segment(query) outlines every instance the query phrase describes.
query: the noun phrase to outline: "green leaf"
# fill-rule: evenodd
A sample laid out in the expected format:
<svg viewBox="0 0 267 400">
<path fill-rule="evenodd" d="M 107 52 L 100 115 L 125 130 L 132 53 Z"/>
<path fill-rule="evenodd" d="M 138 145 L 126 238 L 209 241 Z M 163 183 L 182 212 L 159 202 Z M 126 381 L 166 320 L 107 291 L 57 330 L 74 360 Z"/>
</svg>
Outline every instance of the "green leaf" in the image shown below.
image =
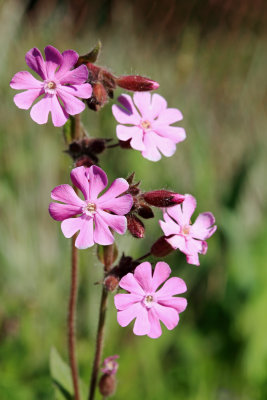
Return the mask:
<svg viewBox="0 0 267 400">
<path fill-rule="evenodd" d="M 64 362 L 56 349 L 52 347 L 50 355 L 50 371 L 52 379 L 55 385 L 56 397 L 55 395 L 56 400 L 73 400 L 74 393 L 72 380 L 70 368 L 67 363 Z M 79 379 L 79 383 L 81 398 L 83 400 L 85 400 L 87 395 L 87 388 L 84 382 Z"/>
<path fill-rule="evenodd" d="M 74 119 L 71 115 L 70 117 L 67 121 L 63 127 L 63 134 L 65 142 L 68 146 L 73 140 L 73 134 L 74 128 L 73 130 Z"/>
</svg>

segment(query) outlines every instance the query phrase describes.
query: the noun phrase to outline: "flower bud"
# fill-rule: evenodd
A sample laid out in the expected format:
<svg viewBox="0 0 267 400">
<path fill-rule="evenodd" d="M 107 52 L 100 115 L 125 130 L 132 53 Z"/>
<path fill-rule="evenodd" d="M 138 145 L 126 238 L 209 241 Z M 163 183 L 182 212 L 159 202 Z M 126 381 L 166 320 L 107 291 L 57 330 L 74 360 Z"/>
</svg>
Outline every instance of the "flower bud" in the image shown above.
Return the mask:
<svg viewBox="0 0 267 400">
<path fill-rule="evenodd" d="M 99 385 L 99 390 L 101 394 L 105 397 L 107 397 L 111 396 L 115 393 L 116 389 L 116 377 L 115 375 L 105 374 L 100 378 Z"/>
<path fill-rule="evenodd" d="M 98 245 L 97 248 L 97 256 L 100 262 L 105 266 L 105 270 L 108 270 L 113 263 L 114 263 L 117 258 L 118 254 L 118 250 L 115 241 L 113 244 L 107 245 Z"/>
<path fill-rule="evenodd" d="M 122 149 L 132 149 L 131 144 L 130 146 L 131 139 L 130 139 L 126 141 L 119 140 L 119 144 Z"/>
<path fill-rule="evenodd" d="M 116 79 L 116 82 L 118 86 L 124 89 L 131 91 L 149 91 L 158 89 L 159 85 L 158 83 L 148 78 L 137 75 L 132 75 L 130 76 L 121 76 Z"/>
<path fill-rule="evenodd" d="M 104 280 L 104 285 L 105 289 L 109 292 L 111 292 L 115 291 L 118 287 L 120 279 L 116 276 L 112 274 L 109 274 Z"/>
<path fill-rule="evenodd" d="M 166 207 L 170 207 L 175 205 L 180 204 L 184 201 L 185 197 L 186 196 L 177 193 L 165 190 L 157 190 L 155 191 L 147 192 L 143 194 L 143 197 L 145 201 L 149 204 L 153 206 L 162 208 Z"/>
<path fill-rule="evenodd" d="M 133 214 L 129 214 L 126 216 L 127 220 L 127 227 L 131 234 L 136 238 L 143 238 L 145 234 L 145 227 L 142 221 L 134 215 Z"/>
<path fill-rule="evenodd" d="M 151 254 L 157 257 L 164 257 L 171 253 L 174 249 L 167 241 L 165 236 L 162 236 L 153 244 L 150 251 L 151 251 Z"/>
<path fill-rule="evenodd" d="M 106 102 L 107 104 L 108 98 L 107 93 L 105 88 L 101 82 L 97 82 L 91 86 L 93 86 L 93 93 L 91 97 L 87 100 L 87 103 L 89 108 L 95 111 L 99 111 L 99 109 L 105 105 Z"/>
<path fill-rule="evenodd" d="M 149 206 L 144 203 L 139 203 L 139 208 L 137 210 L 138 215 L 145 219 L 149 219 L 154 217 L 154 214 L 152 210 Z"/>
<path fill-rule="evenodd" d="M 82 56 L 79 56 L 76 66 L 77 67 L 82 64 L 91 63 L 92 63 L 96 62 L 100 52 L 102 45 L 100 41 L 98 41 L 98 42 L 94 48 L 88 53 Z"/>
</svg>

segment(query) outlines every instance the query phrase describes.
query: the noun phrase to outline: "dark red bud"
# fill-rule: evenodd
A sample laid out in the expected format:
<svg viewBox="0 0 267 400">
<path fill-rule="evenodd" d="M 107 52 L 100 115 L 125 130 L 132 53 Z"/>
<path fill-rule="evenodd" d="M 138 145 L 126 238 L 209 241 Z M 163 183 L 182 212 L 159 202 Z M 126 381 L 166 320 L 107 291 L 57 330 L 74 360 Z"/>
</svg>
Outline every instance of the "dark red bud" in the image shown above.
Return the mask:
<svg viewBox="0 0 267 400">
<path fill-rule="evenodd" d="M 154 214 L 151 208 L 145 204 L 144 203 L 140 203 L 142 204 L 139 204 L 139 208 L 137 210 L 138 215 L 145 219 L 149 219 L 154 217 Z"/>
<path fill-rule="evenodd" d="M 119 144 L 121 148 L 126 149 L 131 149 L 131 144 L 130 146 L 131 139 L 130 139 L 126 141 L 123 141 L 119 140 Z"/>
<path fill-rule="evenodd" d="M 105 397 L 107 397 L 111 396 L 115 393 L 116 389 L 116 379 L 115 375 L 109 374 L 103 374 L 99 382 L 99 390 L 101 394 Z"/>
<path fill-rule="evenodd" d="M 147 192 L 143 194 L 143 197 L 146 202 L 151 205 L 157 207 L 170 207 L 175 205 L 180 204 L 184 201 L 185 197 L 186 196 L 177 193 L 165 190 L 157 190 L 155 191 Z"/>
<path fill-rule="evenodd" d="M 127 227 L 130 232 L 132 235 L 133 236 L 137 238 L 143 238 L 145 234 L 145 228 L 143 222 L 133 214 L 130 214 L 126 216 L 127 220 Z"/>
<path fill-rule="evenodd" d="M 101 106 L 102 106 L 106 103 L 108 99 L 106 90 L 102 83 L 98 82 L 93 85 L 93 95 L 97 101 L 97 103 Z"/>
<path fill-rule="evenodd" d="M 99 74 L 99 78 L 105 87 L 105 88 L 114 89 L 116 88 L 116 78 L 108 71 L 102 68 Z"/>
<path fill-rule="evenodd" d="M 75 167 L 79 167 L 81 166 L 88 167 L 92 167 L 90 166 L 95 165 L 95 162 L 89 157 L 85 155 L 80 157 L 76 160 L 75 165 Z"/>
<path fill-rule="evenodd" d="M 89 140 L 87 146 L 90 151 L 96 154 L 99 154 L 103 152 L 106 148 L 106 142 L 109 140 L 103 139 L 94 138 Z"/>
<path fill-rule="evenodd" d="M 131 91 L 149 91 L 158 89 L 159 85 L 158 83 L 148 78 L 137 75 L 133 75 L 131 76 L 121 76 L 116 79 L 116 82 L 118 86 L 124 89 Z"/>
<path fill-rule="evenodd" d="M 116 276 L 111 274 L 106 277 L 104 281 L 104 285 L 107 291 L 111 292 L 115 291 L 118 287 L 120 278 Z"/>
<path fill-rule="evenodd" d="M 164 257 L 171 253 L 174 249 L 167 241 L 165 236 L 162 236 L 153 244 L 150 251 L 151 251 L 151 254 L 157 257 Z"/>
</svg>

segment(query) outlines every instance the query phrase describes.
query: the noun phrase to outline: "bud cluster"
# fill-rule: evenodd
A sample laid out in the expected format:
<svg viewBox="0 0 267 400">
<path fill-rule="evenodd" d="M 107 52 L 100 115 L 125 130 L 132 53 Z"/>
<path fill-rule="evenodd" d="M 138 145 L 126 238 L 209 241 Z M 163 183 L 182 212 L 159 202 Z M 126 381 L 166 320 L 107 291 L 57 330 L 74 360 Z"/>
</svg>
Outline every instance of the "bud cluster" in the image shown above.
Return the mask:
<svg viewBox="0 0 267 400">
<path fill-rule="evenodd" d="M 106 149 L 109 139 L 94 138 L 85 137 L 82 139 L 73 141 L 69 144 L 69 148 L 66 151 L 73 159 L 75 163 L 76 167 L 82 166 L 89 167 L 92 165 L 97 164 L 99 160 L 97 155 L 102 153 Z"/>
</svg>

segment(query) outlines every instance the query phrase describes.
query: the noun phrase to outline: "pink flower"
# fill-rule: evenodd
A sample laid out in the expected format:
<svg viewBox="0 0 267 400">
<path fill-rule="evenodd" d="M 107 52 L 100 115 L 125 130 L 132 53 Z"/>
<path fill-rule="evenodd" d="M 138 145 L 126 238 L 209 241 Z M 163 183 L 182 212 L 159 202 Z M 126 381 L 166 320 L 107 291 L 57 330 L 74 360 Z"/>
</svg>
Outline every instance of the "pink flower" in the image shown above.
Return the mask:
<svg viewBox="0 0 267 400">
<path fill-rule="evenodd" d="M 118 138 L 122 141 L 130 141 L 131 148 L 141 151 L 143 156 L 152 161 L 158 161 L 161 157 L 160 152 L 167 157 L 172 156 L 176 149 L 176 144 L 182 141 L 187 137 L 184 129 L 180 127 L 170 126 L 172 124 L 183 119 L 182 113 L 177 109 L 171 108 L 167 108 L 167 102 L 163 97 L 157 94 L 152 95 L 147 92 L 136 92 L 133 97 L 134 103 L 129 95 L 123 94 L 118 99 L 121 105 L 113 105 L 112 110 L 115 119 L 122 125 L 118 125 L 116 130 Z"/>
<path fill-rule="evenodd" d="M 116 179 L 102 196 L 98 197 L 108 184 L 108 180 L 104 170 L 94 165 L 89 168 L 82 167 L 74 168 L 71 172 L 70 176 L 73 183 L 83 194 L 84 200 L 80 199 L 70 185 L 66 184 L 58 186 L 50 193 L 53 200 L 59 201 L 64 204 L 56 203 L 50 203 L 49 208 L 50 215 L 57 221 L 62 221 L 61 228 L 65 237 L 70 238 L 78 231 L 80 231 L 75 243 L 76 247 L 80 249 L 84 249 L 90 247 L 95 243 L 103 245 L 108 245 L 114 243 L 114 238 L 109 228 L 111 228 L 119 234 L 125 234 L 127 227 L 127 223 L 125 215 L 130 211 L 133 202 L 131 194 L 121 195 L 128 189 L 129 185 L 125 179 L 121 178 Z M 81 215 L 76 218 L 69 218 L 79 214 Z"/>
<path fill-rule="evenodd" d="M 157 292 L 157 288 L 169 277 L 171 270 L 169 266 L 164 262 L 157 262 L 152 278 L 152 271 L 150 262 L 143 262 L 135 269 L 134 274 L 129 273 L 120 280 L 120 287 L 131 293 L 125 294 L 117 294 L 114 299 L 116 308 L 118 309 L 117 319 L 119 324 L 124 327 L 128 325 L 136 317 L 133 330 L 134 334 L 139 335 L 147 335 L 152 338 L 158 338 L 162 333 L 160 321 L 171 331 L 179 322 L 179 313 L 183 312 L 187 306 L 187 302 L 185 298 L 177 297 L 173 297 L 173 295 L 183 293 L 187 290 L 185 282 L 181 279 L 176 277 L 169 278 Z"/>
<path fill-rule="evenodd" d="M 119 366 L 117 361 L 114 360 L 117 360 L 119 357 L 119 355 L 112 355 L 114 356 L 110 356 L 104 359 L 103 363 L 103 367 L 101 370 L 102 373 L 110 375 L 115 375 L 117 372 Z"/>
<path fill-rule="evenodd" d="M 32 108 L 30 114 L 32 119 L 39 124 L 43 124 L 47 122 L 49 113 L 51 111 L 53 125 L 58 127 L 64 125 L 68 118 L 68 114 L 73 115 L 81 113 L 85 108 L 85 104 L 76 97 L 88 99 L 92 93 L 92 89 L 90 83 L 85 83 L 88 77 L 88 70 L 86 66 L 82 65 L 77 68 L 73 69 L 79 57 L 75 51 L 71 50 L 66 50 L 61 54 L 57 49 L 52 46 L 46 46 L 45 51 L 46 60 L 45 62 L 40 51 L 36 48 L 29 50 L 25 57 L 28 66 L 41 77 L 42 81 L 37 80 L 27 71 L 22 71 L 15 74 L 10 83 L 11 88 L 19 90 L 26 90 L 14 96 L 14 101 L 17 106 L 22 109 L 29 109 L 38 97 L 44 95 Z M 62 107 L 59 98 L 63 104 Z"/>
<path fill-rule="evenodd" d="M 183 203 L 174 207 L 166 208 L 163 216 L 165 221 L 160 221 L 160 225 L 166 237 L 167 242 L 175 249 L 178 249 L 186 255 L 187 262 L 196 265 L 200 265 L 198 253 L 205 254 L 207 251 L 208 246 L 206 241 L 216 230 L 218 226 L 213 226 L 215 219 L 212 213 L 208 212 L 202 213 L 198 216 L 194 224 L 192 226 L 190 220 L 196 206 L 196 199 L 190 195 L 186 195 Z"/>
</svg>

